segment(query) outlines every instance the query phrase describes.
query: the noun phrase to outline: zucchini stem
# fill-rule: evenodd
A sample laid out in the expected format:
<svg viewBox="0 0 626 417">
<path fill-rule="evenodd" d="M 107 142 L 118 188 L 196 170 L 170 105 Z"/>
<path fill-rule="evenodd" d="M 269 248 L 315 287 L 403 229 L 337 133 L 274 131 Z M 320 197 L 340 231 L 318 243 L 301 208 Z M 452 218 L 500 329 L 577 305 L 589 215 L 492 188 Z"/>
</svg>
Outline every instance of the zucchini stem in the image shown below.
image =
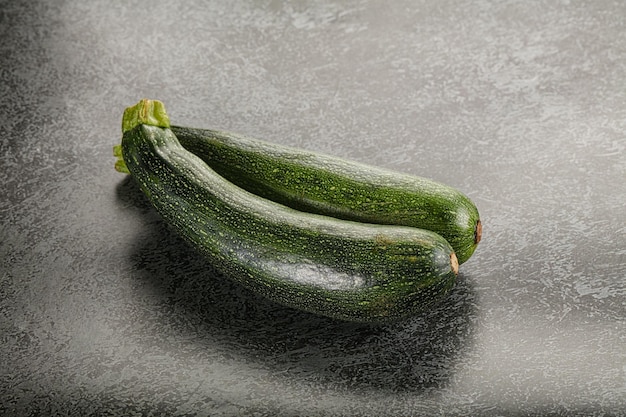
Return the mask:
<svg viewBox="0 0 626 417">
<path fill-rule="evenodd" d="M 141 124 L 150 125 L 163 128 L 170 128 L 170 122 L 164 106 L 161 101 L 148 99 L 143 99 L 133 106 L 126 108 L 123 115 L 122 124 L 123 134 Z"/>
<path fill-rule="evenodd" d="M 131 130 L 137 126 L 143 124 L 166 128 L 170 128 L 170 122 L 164 106 L 161 101 L 148 99 L 142 99 L 135 105 L 125 109 L 122 120 L 122 132 L 124 133 Z M 117 159 L 115 165 L 115 169 L 120 173 L 130 174 L 123 157 L 121 144 L 113 146 L 113 154 Z"/>
<path fill-rule="evenodd" d="M 130 171 L 129 171 L 123 158 L 121 143 L 117 145 L 113 146 L 113 154 L 117 159 L 115 163 L 115 168 L 118 172 L 126 174 L 130 174 Z"/>
</svg>

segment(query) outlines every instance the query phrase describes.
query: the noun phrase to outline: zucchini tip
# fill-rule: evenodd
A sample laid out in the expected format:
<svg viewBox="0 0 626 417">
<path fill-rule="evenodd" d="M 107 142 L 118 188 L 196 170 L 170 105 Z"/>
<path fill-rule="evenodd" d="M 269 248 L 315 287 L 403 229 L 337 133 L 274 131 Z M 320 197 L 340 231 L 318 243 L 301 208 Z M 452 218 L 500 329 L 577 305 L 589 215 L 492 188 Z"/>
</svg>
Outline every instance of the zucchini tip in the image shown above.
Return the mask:
<svg viewBox="0 0 626 417">
<path fill-rule="evenodd" d="M 455 253 L 453 251 L 450 255 L 450 258 L 451 268 L 455 275 L 458 275 L 459 265 L 458 259 Z"/>
<path fill-rule="evenodd" d="M 478 220 L 475 227 L 474 238 L 474 243 L 477 244 L 481 241 L 482 235 L 482 224 L 480 220 Z"/>
</svg>

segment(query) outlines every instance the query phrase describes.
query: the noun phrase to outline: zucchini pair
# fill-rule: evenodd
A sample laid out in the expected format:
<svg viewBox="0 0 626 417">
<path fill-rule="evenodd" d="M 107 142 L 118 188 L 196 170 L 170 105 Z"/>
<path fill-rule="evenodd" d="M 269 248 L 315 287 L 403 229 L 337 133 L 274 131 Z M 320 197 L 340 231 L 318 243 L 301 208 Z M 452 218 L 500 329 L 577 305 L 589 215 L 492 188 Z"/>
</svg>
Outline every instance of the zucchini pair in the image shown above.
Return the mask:
<svg viewBox="0 0 626 417">
<path fill-rule="evenodd" d="M 475 206 L 457 191 L 432 181 L 396 174 L 333 158 L 276 145 L 227 133 L 171 126 L 162 103 L 152 100 L 143 100 L 124 112 L 122 144 L 116 150 L 118 171 L 130 173 L 163 219 L 228 276 L 257 293 L 283 305 L 343 320 L 366 322 L 386 321 L 406 317 L 431 305 L 449 291 L 456 281 L 459 263 L 468 259 L 480 239 L 480 224 Z"/>
</svg>

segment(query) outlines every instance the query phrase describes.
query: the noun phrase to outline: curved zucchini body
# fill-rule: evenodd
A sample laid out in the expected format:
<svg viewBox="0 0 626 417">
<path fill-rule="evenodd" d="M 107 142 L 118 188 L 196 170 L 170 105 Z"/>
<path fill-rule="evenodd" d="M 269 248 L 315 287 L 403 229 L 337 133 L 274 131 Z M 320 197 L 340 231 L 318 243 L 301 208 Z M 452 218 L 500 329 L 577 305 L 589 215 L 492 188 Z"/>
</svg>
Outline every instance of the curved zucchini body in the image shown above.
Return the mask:
<svg viewBox="0 0 626 417">
<path fill-rule="evenodd" d="M 224 273 L 259 294 L 284 305 L 319 314 L 350 321 L 373 322 L 402 318 L 428 307 L 452 288 L 457 277 L 458 265 L 455 253 L 446 240 L 434 232 L 402 226 L 366 224 L 301 212 L 253 194 L 235 185 L 218 174 L 197 156 L 183 148 L 165 120 L 150 121 L 151 101 L 144 100 L 126 112 L 121 148 L 124 164 L 155 208 L 168 223 Z M 138 113 L 141 117 L 133 123 L 126 121 Z"/>
<path fill-rule="evenodd" d="M 216 171 L 233 183 L 258 195 L 302 211 L 362 222 L 399 225 L 421 228 L 433 231 L 444 237 L 454 249 L 460 263 L 467 261 L 473 253 L 481 237 L 481 225 L 477 208 L 469 198 L 454 188 L 424 178 L 397 173 L 339 158 L 301 150 L 221 131 L 172 126 L 172 130 L 185 148 L 197 155 Z"/>
</svg>

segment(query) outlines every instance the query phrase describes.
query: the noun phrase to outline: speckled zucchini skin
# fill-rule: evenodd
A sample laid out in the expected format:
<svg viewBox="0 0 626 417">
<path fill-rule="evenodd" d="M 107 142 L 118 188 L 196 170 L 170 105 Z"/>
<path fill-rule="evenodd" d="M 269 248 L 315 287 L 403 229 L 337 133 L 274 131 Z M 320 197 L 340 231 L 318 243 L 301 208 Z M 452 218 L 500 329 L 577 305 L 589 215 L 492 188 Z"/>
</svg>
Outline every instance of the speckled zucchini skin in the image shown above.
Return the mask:
<svg viewBox="0 0 626 417">
<path fill-rule="evenodd" d="M 426 229 L 436 232 L 445 238 L 455 251 L 460 264 L 467 261 L 473 253 L 480 239 L 481 229 L 478 210 L 469 198 L 452 187 L 423 178 L 388 171 L 334 157 L 292 148 L 226 132 L 171 126 L 183 146 L 200 157 L 218 173 L 237 185 L 261 196 L 299 210 L 362 222 L 401 225 Z"/>
<path fill-rule="evenodd" d="M 444 238 L 433 232 L 408 227 L 367 224 L 300 212 L 248 192 L 220 176 L 199 158 L 181 146 L 171 129 L 147 124 L 140 124 L 124 131 L 121 148 L 124 163 L 154 207 L 168 223 L 224 273 L 259 294 L 284 305 L 315 313 L 349 321 L 376 322 L 399 319 L 429 307 L 453 287 L 458 271 L 454 251 Z"/>
</svg>

